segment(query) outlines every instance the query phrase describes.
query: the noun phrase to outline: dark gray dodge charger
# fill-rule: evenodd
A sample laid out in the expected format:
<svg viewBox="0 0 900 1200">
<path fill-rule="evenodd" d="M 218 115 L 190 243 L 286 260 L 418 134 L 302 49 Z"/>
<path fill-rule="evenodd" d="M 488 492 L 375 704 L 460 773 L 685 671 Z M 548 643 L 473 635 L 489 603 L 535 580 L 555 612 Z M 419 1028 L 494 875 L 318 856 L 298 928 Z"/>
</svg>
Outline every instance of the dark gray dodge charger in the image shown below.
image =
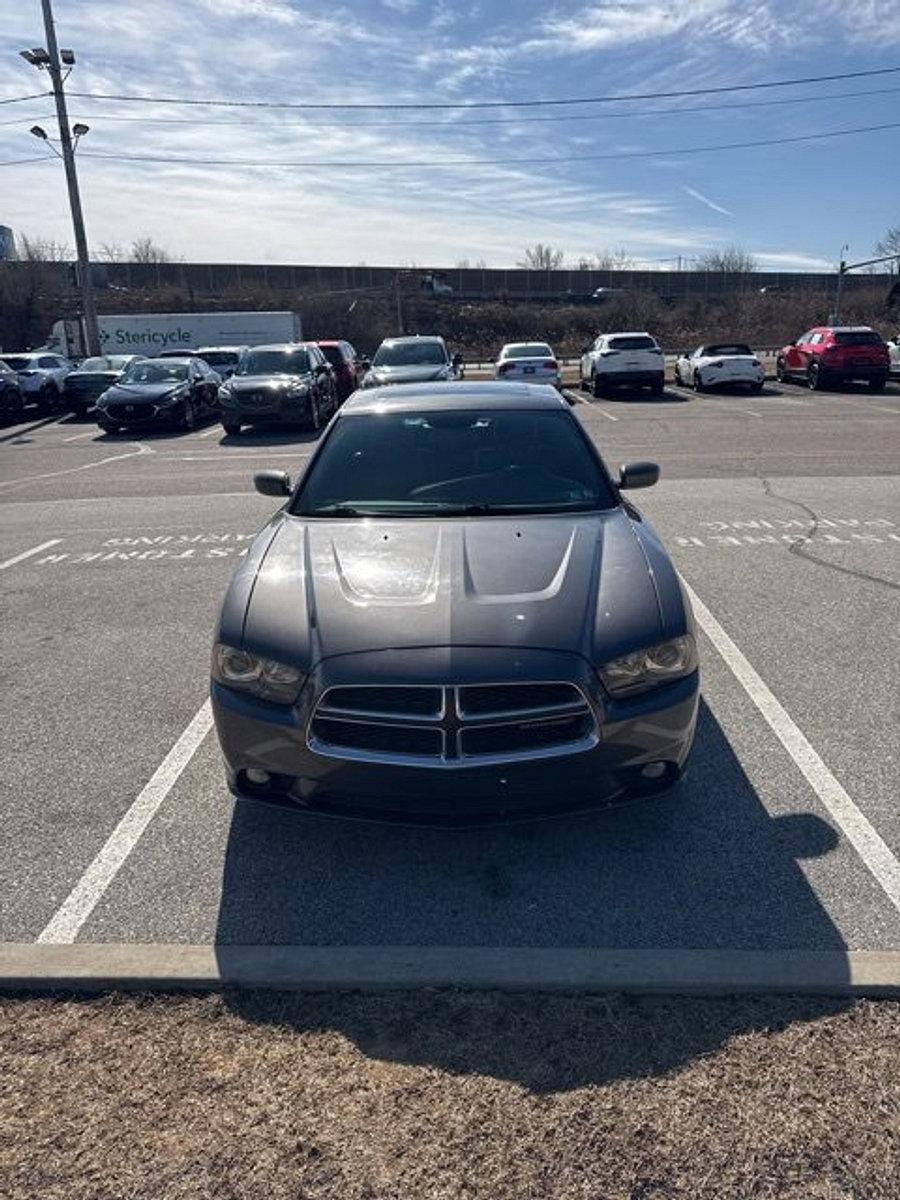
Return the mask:
<svg viewBox="0 0 900 1200">
<path fill-rule="evenodd" d="M 680 779 L 694 739 L 700 681 L 690 602 L 656 533 L 621 493 L 657 480 L 655 463 L 630 463 L 614 480 L 564 399 L 548 385 L 449 383 L 357 392 L 334 417 L 296 488 L 280 471 L 256 476 L 258 491 L 288 498 L 254 543 L 227 590 L 213 653 L 212 701 L 230 787 L 235 795 L 301 810 L 380 819 L 458 824 L 547 815 L 655 794 Z"/>
</svg>

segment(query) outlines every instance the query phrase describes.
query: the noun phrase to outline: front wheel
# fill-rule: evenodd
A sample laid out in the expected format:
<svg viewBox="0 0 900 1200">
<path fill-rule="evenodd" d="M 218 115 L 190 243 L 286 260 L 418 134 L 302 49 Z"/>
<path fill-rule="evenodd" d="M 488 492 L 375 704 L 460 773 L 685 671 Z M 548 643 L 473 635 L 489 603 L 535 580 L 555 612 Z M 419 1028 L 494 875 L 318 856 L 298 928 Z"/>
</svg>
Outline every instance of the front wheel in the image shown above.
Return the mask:
<svg viewBox="0 0 900 1200">
<path fill-rule="evenodd" d="M 196 430 L 197 420 L 197 413 L 196 404 L 192 398 L 185 400 L 181 422 L 181 426 L 184 431 L 189 432 Z"/>
<path fill-rule="evenodd" d="M 117 434 L 120 428 L 117 424 L 107 421 L 99 421 L 98 424 L 99 428 L 105 433 L 111 435 Z"/>
<path fill-rule="evenodd" d="M 680 371 L 678 366 L 676 363 L 674 370 L 674 381 L 677 386 L 683 386 Z"/>
<path fill-rule="evenodd" d="M 310 430 L 317 433 L 321 430 L 321 415 L 317 397 L 310 393 L 309 402 L 308 425 Z"/>
<path fill-rule="evenodd" d="M 240 422 L 230 421 L 223 421 L 222 423 L 225 435 L 236 436 L 241 433 L 242 426 Z"/>
<path fill-rule="evenodd" d="M 696 393 L 700 394 L 704 392 L 705 386 L 699 372 L 695 372 L 693 379 L 693 388 Z"/>
<path fill-rule="evenodd" d="M 599 375 L 595 372 L 592 376 L 592 393 L 595 398 L 602 398 L 605 394 L 606 390 Z"/>
<path fill-rule="evenodd" d="M 824 386 L 824 378 L 819 364 L 814 362 L 809 365 L 807 372 L 807 384 L 810 390 L 822 390 Z"/>
<path fill-rule="evenodd" d="M 779 356 L 776 361 L 776 365 L 775 372 L 777 381 L 782 383 L 787 381 L 787 376 L 784 359 Z"/>
</svg>

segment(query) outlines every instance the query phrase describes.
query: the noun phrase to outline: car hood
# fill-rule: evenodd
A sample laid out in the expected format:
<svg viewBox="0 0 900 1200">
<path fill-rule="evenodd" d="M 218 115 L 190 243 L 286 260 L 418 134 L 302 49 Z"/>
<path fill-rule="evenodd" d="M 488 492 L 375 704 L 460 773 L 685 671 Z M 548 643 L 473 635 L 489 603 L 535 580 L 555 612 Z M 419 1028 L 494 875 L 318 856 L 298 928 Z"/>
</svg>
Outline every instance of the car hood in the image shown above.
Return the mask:
<svg viewBox="0 0 900 1200">
<path fill-rule="evenodd" d="M 530 648 L 573 652 L 595 663 L 671 635 L 664 621 L 654 577 L 673 571 L 657 542 L 653 573 L 633 520 L 619 508 L 602 514 L 497 519 L 326 521 L 280 516 L 262 533 L 235 578 L 223 611 L 222 636 L 228 640 L 240 632 L 248 649 L 307 668 L 333 656 L 383 650 L 449 646 Z"/>
<path fill-rule="evenodd" d="M 229 390 L 236 395 L 264 390 L 285 390 L 308 381 L 306 376 L 296 375 L 274 374 L 276 375 L 264 375 L 244 376 L 232 375 L 228 380 Z"/>
<path fill-rule="evenodd" d="M 127 403 L 158 403 L 168 398 L 183 389 L 184 383 L 170 383 L 126 384 L 118 383 L 108 389 L 103 395 L 108 402 Z"/>
<path fill-rule="evenodd" d="M 445 380 L 449 377 L 450 367 L 447 363 L 439 365 L 431 364 L 387 367 L 389 366 L 372 367 L 366 375 L 366 383 L 370 386 L 384 386 L 394 384 L 429 382 Z"/>
</svg>

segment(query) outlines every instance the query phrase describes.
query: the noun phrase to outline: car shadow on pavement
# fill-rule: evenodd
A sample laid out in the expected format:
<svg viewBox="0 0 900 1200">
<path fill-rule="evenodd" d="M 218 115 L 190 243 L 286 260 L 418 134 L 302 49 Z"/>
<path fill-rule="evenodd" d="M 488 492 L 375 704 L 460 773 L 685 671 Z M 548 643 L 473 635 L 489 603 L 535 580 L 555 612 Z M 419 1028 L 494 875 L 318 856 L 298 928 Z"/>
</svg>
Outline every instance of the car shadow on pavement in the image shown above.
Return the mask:
<svg viewBox="0 0 900 1200">
<path fill-rule="evenodd" d="M 839 844 L 835 829 L 811 812 L 770 816 L 706 704 L 702 704 L 691 774 L 675 795 L 639 805 L 551 821 L 471 830 L 442 830 L 346 823 L 239 804 L 235 809 L 226 855 L 216 939 L 220 969 L 229 978 L 243 945 L 557 948 L 845 950 L 845 943 L 805 877 L 798 860 L 828 855 Z M 571 1087 L 609 1077 L 610 1066 L 594 1057 L 588 1039 L 558 1071 L 546 1057 L 553 1052 L 552 1030 L 539 1035 L 517 1022 L 515 1002 L 489 1037 L 455 1040 L 445 1021 L 477 1022 L 479 1002 L 422 1001 L 433 1022 L 387 1021 L 386 1014 L 406 1008 L 405 1000 L 380 1002 L 381 1019 L 372 1021 L 370 1007 L 296 995 L 274 1005 L 255 993 L 230 992 L 230 1004 L 251 1019 L 308 1022 L 341 1029 L 367 1052 L 409 1062 L 427 1062 L 453 1070 L 501 1074 L 538 1088 Z M 644 1050 L 633 1046 L 628 1074 L 668 1069 L 714 1049 L 744 1028 L 754 1005 L 739 1003 L 732 1016 L 704 1024 L 656 1062 L 652 1036 Z"/>
</svg>

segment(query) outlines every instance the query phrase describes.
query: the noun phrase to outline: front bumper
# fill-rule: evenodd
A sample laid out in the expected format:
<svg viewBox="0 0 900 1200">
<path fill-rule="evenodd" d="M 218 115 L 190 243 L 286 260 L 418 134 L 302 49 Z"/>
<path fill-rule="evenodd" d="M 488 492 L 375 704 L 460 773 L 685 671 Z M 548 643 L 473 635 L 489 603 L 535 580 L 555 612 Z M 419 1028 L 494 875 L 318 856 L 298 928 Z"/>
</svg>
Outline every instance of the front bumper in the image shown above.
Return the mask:
<svg viewBox="0 0 900 1200">
<path fill-rule="evenodd" d="M 164 406 L 152 404 L 132 405 L 112 405 L 108 408 L 96 407 L 95 411 L 97 420 L 100 425 L 112 425 L 136 430 L 177 423 L 184 416 L 184 405 L 182 401 L 173 404 Z M 126 411 L 130 407 L 132 412 Z"/>
<path fill-rule="evenodd" d="M 739 371 L 707 368 L 708 369 L 699 371 L 702 385 L 709 388 L 720 386 L 730 385 L 757 386 L 764 384 L 765 376 L 763 369 Z"/>
<path fill-rule="evenodd" d="M 271 424 L 305 422 L 310 418 L 310 398 L 308 394 L 296 397 L 281 395 L 255 402 L 218 399 L 221 420 L 251 425 L 256 424 Z"/>
<path fill-rule="evenodd" d="M 545 757 L 539 752 L 501 762 L 444 762 L 437 766 L 365 761 L 329 756 L 312 749 L 306 732 L 319 696 L 338 679 L 359 684 L 367 678 L 347 672 L 346 662 L 316 672 L 293 708 L 270 704 L 213 682 L 212 705 L 229 787 L 236 796 L 291 808 L 334 815 L 419 824 L 466 825 L 554 815 L 607 805 L 667 790 L 682 774 L 693 743 L 699 696 L 699 673 L 628 700 L 611 701 L 601 691 L 589 667 L 573 656 L 533 652 L 532 665 L 538 661 L 546 679 L 559 679 L 563 659 L 570 670 L 566 677 L 583 690 L 596 719 L 598 736 L 584 748 Z M 509 672 L 495 667 L 500 652 L 482 651 L 484 682 L 509 679 Z M 262 786 L 249 782 L 246 771 L 267 771 L 271 783 Z M 654 779 L 641 774 L 648 764 L 665 764 Z M 459 676 L 436 681 L 445 686 L 459 682 Z M 413 680 L 397 675 L 400 685 Z"/>
</svg>

